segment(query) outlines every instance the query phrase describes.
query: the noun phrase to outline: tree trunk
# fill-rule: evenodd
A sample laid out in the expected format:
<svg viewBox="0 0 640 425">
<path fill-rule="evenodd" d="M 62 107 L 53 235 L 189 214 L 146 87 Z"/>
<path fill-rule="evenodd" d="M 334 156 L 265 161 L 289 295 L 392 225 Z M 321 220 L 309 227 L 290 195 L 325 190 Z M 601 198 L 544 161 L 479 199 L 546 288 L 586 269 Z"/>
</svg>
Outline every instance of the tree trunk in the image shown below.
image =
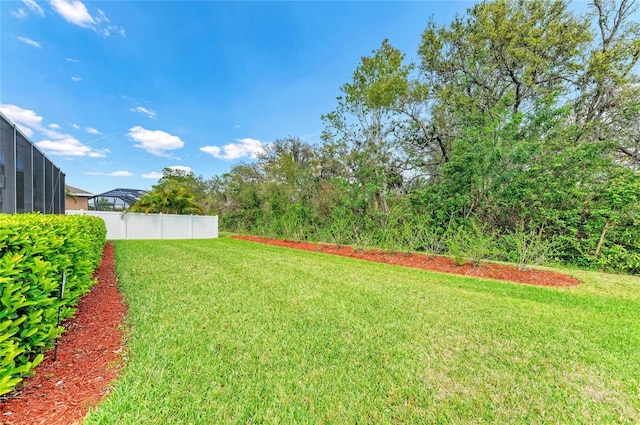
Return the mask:
<svg viewBox="0 0 640 425">
<path fill-rule="evenodd" d="M 603 227 L 597 246 L 596 245 L 595 255 L 596 259 L 599 255 L 602 247 L 602 245 L 605 239 L 606 232 L 608 228 L 610 223 L 609 219 L 607 219 Z"/>
</svg>

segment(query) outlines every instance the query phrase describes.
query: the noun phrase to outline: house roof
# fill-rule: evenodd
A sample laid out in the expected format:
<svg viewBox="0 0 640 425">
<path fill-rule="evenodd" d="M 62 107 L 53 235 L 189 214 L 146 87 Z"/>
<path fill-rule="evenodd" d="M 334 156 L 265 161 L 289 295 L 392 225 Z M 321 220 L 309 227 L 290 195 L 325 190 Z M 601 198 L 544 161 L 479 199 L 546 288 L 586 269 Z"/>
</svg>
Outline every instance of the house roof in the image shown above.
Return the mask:
<svg viewBox="0 0 640 425">
<path fill-rule="evenodd" d="M 129 204 L 132 204 L 139 200 L 140 198 L 146 191 L 143 190 L 133 189 L 118 188 L 110 191 L 95 195 L 89 199 L 104 198 L 113 197 L 118 198 L 123 200 Z"/>
<path fill-rule="evenodd" d="M 70 194 L 70 195 L 82 197 L 89 197 L 93 196 L 93 194 L 89 192 L 83 190 L 69 185 L 65 185 L 66 192 Z"/>
</svg>

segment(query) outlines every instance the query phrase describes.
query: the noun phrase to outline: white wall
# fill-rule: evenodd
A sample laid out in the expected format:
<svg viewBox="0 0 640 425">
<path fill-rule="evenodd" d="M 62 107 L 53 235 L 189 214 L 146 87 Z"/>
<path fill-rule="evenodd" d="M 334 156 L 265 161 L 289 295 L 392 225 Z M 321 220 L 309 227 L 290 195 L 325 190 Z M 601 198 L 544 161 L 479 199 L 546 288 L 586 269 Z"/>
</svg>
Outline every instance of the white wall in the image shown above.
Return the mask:
<svg viewBox="0 0 640 425">
<path fill-rule="evenodd" d="M 66 213 L 71 215 L 75 214 L 96 216 L 104 219 L 107 229 L 107 239 L 111 240 L 122 239 L 201 239 L 218 237 L 218 216 L 205 216 L 158 214 L 128 213 L 124 215 L 120 212 L 76 210 L 67 210 Z"/>
</svg>

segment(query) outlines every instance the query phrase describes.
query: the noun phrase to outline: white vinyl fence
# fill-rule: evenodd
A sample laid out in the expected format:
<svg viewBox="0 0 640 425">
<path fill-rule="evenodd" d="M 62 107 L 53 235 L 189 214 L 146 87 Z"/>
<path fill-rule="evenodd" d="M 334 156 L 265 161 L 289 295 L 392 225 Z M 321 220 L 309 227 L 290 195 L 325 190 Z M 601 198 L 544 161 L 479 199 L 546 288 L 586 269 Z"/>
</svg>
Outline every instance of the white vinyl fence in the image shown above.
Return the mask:
<svg viewBox="0 0 640 425">
<path fill-rule="evenodd" d="M 107 239 L 113 240 L 120 239 L 202 239 L 218 237 L 218 216 L 204 216 L 161 214 L 128 213 L 124 215 L 120 212 L 75 210 L 67 210 L 65 214 L 75 214 L 96 216 L 101 218 L 105 221 L 107 230 Z"/>
</svg>

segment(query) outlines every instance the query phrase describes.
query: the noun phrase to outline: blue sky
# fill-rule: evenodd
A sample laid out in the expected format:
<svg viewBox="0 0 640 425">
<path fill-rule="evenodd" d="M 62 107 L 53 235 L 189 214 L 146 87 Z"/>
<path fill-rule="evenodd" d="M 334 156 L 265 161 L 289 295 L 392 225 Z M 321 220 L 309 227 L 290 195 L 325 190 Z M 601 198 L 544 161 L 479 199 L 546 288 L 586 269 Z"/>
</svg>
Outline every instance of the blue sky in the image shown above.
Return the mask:
<svg viewBox="0 0 640 425">
<path fill-rule="evenodd" d="M 62 0 L 43 1 L 25 0 L 21 1 L 0 1 L 0 110 L 17 124 L 66 174 L 67 183 L 96 194 L 118 187 L 148 189 L 155 183 L 163 167 L 180 166 L 206 178 L 222 174 L 241 161 L 250 161 L 265 143 L 292 135 L 316 144 L 323 128 L 321 115 L 334 109 L 340 86 L 349 81 L 362 56 L 368 55 L 386 39 L 414 59 L 421 35 L 432 15 L 441 25 L 450 22 L 456 12 L 463 13 L 472 2 L 335 2 L 94 1 Z"/>
</svg>

